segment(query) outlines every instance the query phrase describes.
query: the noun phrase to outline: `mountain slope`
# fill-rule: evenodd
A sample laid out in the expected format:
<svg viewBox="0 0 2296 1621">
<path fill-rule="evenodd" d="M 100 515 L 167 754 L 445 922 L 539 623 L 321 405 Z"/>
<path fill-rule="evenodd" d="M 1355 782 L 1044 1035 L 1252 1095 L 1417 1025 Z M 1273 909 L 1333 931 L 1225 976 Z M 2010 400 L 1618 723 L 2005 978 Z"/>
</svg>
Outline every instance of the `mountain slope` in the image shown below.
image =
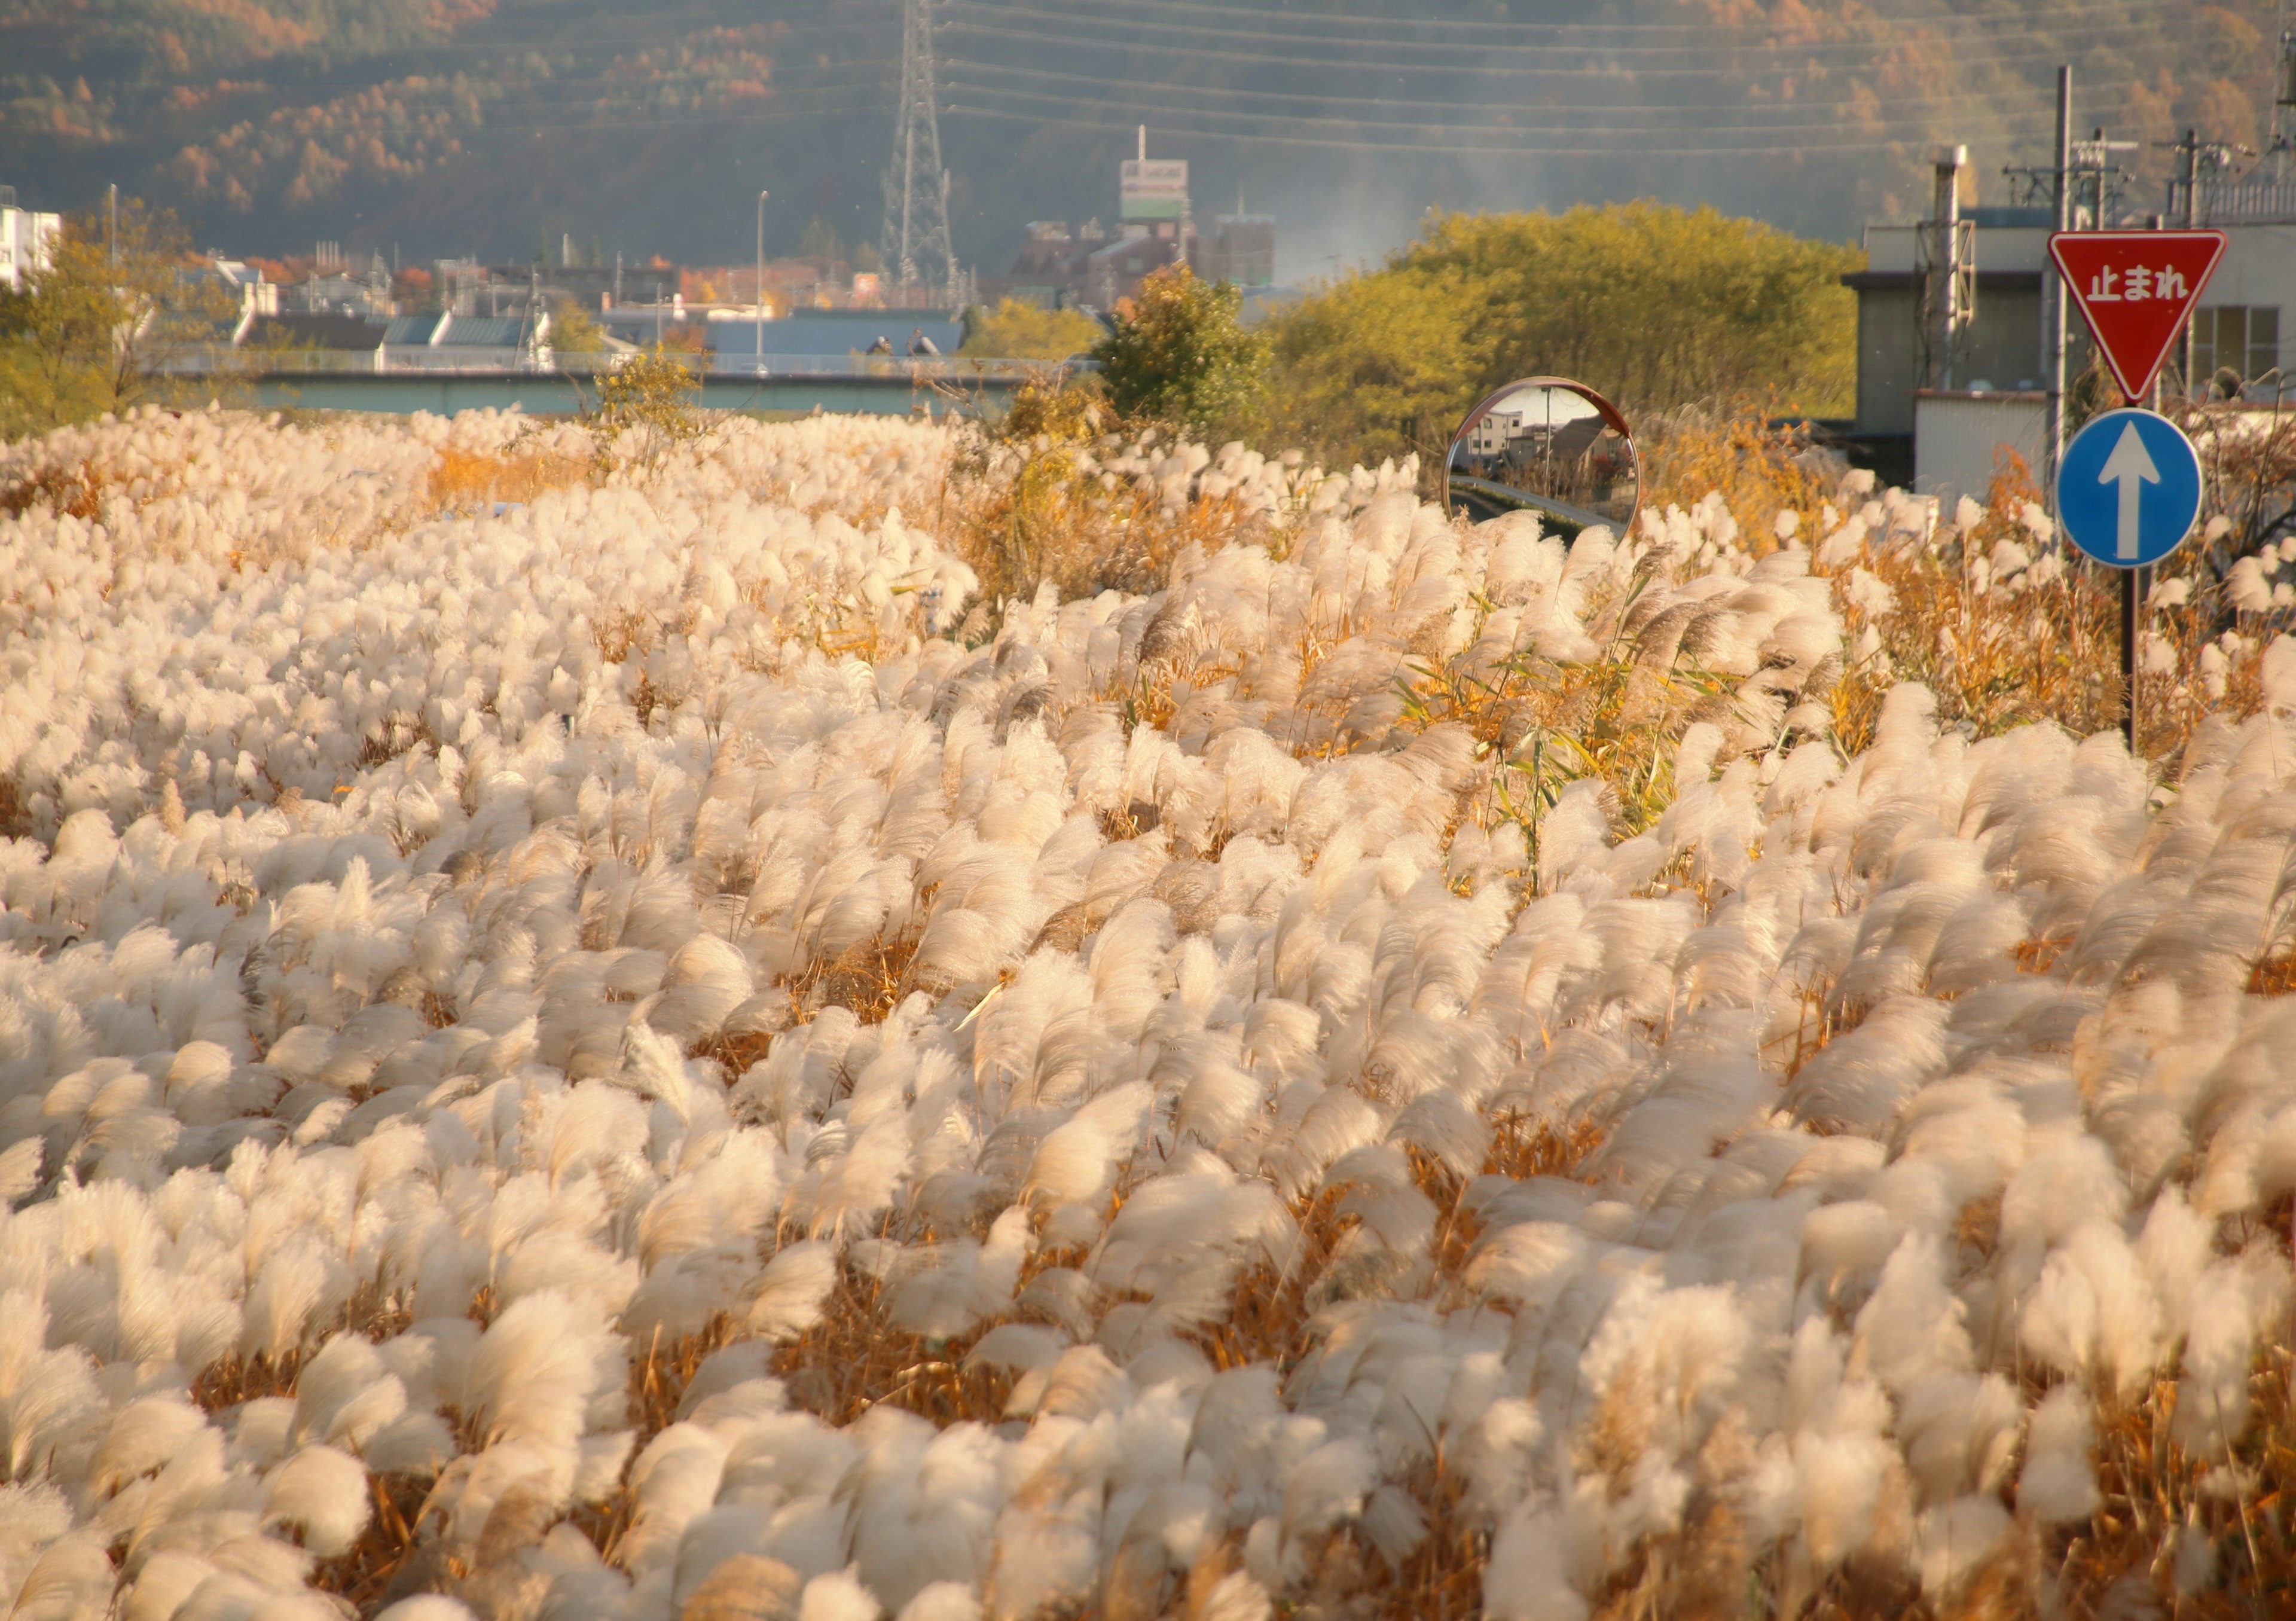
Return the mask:
<svg viewBox="0 0 2296 1621">
<path fill-rule="evenodd" d="M 1833 238 L 1923 207 L 1926 151 L 1939 140 L 1969 142 L 1987 201 L 2003 200 L 2002 165 L 2041 160 L 2056 62 L 2077 65 L 2079 120 L 2148 144 L 2130 160 L 2132 198 L 2151 198 L 2172 159 L 2156 145 L 2183 129 L 2257 148 L 2267 136 L 2276 13 L 2271 1 L 2078 0 L 2038 12 L 2013 0 L 1616 0 L 1587 7 L 1494 0 L 1211 6 L 1185 0 L 942 0 L 936 10 L 952 213 L 961 254 L 995 271 L 1025 220 L 1112 213 L 1115 165 L 1146 123 L 1157 154 L 1192 159 L 1199 214 L 1242 204 L 1280 217 L 1287 278 L 1313 275 L 1407 238 L 1426 208 L 1519 207 L 1641 195 L 1715 204 Z M 747 258 L 756 189 L 771 187 L 767 245 L 786 251 L 816 217 L 847 242 L 875 235 L 898 78 L 899 9 L 891 0 L 825 0 L 753 9 L 718 0 L 677 0 L 638 16 L 591 0 L 4 0 L 0 32 L 0 173 L 41 206 L 84 207 L 110 182 L 170 201 L 217 242 L 278 252 L 324 235 L 365 250 L 523 257 L 562 242 L 707 260 Z"/>
</svg>

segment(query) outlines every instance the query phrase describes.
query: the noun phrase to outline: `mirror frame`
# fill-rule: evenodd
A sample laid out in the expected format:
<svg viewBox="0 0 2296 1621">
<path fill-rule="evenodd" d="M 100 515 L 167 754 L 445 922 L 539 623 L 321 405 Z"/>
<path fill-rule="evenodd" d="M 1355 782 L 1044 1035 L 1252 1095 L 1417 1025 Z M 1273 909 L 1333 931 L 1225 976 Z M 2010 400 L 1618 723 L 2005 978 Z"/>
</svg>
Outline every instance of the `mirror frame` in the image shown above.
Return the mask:
<svg viewBox="0 0 2296 1621">
<path fill-rule="evenodd" d="M 1453 461 L 1459 447 L 1478 423 L 1505 399 L 1528 388 L 1563 389 L 1591 404 L 1608 427 L 1623 438 L 1635 472 L 1635 504 L 1622 520 L 1611 519 L 1523 490 L 1521 506 L 1540 513 L 1543 527 L 1552 531 L 1569 526 L 1566 543 L 1575 541 L 1578 532 L 1595 526 L 1608 528 L 1621 541 L 1630 534 L 1644 503 L 1644 470 L 1640 449 L 1626 417 L 1612 402 L 1587 384 L 1559 376 L 1538 375 L 1513 381 L 1486 395 L 1463 419 L 1447 444 L 1442 467 L 1441 499 L 1446 513 L 1456 513 L 1451 486 Z"/>
</svg>

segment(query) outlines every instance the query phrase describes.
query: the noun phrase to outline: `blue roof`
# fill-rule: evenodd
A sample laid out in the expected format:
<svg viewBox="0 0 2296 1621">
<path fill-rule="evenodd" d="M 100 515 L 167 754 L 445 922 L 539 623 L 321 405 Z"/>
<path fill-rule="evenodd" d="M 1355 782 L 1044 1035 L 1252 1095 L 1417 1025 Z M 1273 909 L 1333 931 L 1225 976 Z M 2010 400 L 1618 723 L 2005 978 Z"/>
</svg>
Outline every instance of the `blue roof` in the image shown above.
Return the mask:
<svg viewBox="0 0 2296 1621">
<path fill-rule="evenodd" d="M 519 316 L 479 317 L 457 316 L 450 323 L 440 347 L 517 348 L 522 341 L 528 326 L 525 318 Z"/>
<path fill-rule="evenodd" d="M 390 321 L 384 341 L 390 346 L 425 345 L 430 342 L 442 318 L 439 314 L 433 314 L 398 316 Z"/>
<path fill-rule="evenodd" d="M 766 356 L 783 355 L 833 356 L 868 350 L 879 336 L 888 339 L 898 354 L 906 355 L 913 329 L 921 329 L 944 355 L 954 354 L 964 340 L 962 325 L 947 312 L 936 310 L 888 309 L 800 313 L 763 323 L 762 351 Z M 758 323 L 735 319 L 708 322 L 705 332 L 720 357 L 758 355 Z M 639 336 L 650 341 L 650 332 Z"/>
</svg>

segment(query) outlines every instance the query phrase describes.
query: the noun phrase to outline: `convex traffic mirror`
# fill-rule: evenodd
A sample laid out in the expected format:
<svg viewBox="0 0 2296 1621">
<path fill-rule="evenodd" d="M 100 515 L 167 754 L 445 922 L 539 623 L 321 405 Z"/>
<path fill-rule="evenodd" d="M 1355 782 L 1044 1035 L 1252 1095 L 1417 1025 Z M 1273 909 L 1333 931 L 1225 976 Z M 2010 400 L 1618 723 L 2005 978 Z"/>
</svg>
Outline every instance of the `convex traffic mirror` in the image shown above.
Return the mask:
<svg viewBox="0 0 2296 1621">
<path fill-rule="evenodd" d="M 1446 508 L 1480 521 L 1518 509 L 1535 512 L 1547 530 L 1571 540 L 1584 528 L 1602 525 L 1624 536 L 1639 505 L 1640 462 L 1628 422 L 1614 405 L 1585 384 L 1560 378 L 1537 377 L 1513 382 L 1488 395 L 1465 417 L 1452 439 L 1445 463 Z"/>
</svg>

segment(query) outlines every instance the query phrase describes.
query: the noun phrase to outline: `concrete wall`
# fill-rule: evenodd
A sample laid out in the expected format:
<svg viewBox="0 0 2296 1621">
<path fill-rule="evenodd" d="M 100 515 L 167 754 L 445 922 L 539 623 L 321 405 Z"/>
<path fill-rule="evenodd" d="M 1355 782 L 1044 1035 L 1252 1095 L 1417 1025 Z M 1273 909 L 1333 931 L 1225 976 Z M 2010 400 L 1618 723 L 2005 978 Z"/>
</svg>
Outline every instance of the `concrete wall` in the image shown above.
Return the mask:
<svg viewBox="0 0 2296 1621">
<path fill-rule="evenodd" d="M 265 375 L 252 380 L 257 397 L 266 407 L 409 413 L 419 410 L 444 415 L 478 408 L 519 408 L 534 415 L 578 413 L 594 399 L 594 392 L 555 373 L 411 373 Z M 940 415 L 957 403 L 929 389 L 914 387 L 906 376 L 824 379 L 770 378 L 761 381 L 711 377 L 704 384 L 701 403 L 706 408 L 803 413 L 817 408 L 833 413 L 906 414 L 921 406 Z M 1016 383 L 991 381 L 965 388 L 965 400 L 995 407 L 1006 400 Z"/>
<path fill-rule="evenodd" d="M 1982 501 L 2007 449 L 2023 458 L 2028 475 L 2037 481 L 2042 475 L 2042 438 L 2045 422 L 2045 395 L 2037 391 L 1980 394 L 1924 391 L 1915 397 L 1915 491 L 1942 497 L 1948 510 L 1954 498 L 1964 494 Z"/>
</svg>

